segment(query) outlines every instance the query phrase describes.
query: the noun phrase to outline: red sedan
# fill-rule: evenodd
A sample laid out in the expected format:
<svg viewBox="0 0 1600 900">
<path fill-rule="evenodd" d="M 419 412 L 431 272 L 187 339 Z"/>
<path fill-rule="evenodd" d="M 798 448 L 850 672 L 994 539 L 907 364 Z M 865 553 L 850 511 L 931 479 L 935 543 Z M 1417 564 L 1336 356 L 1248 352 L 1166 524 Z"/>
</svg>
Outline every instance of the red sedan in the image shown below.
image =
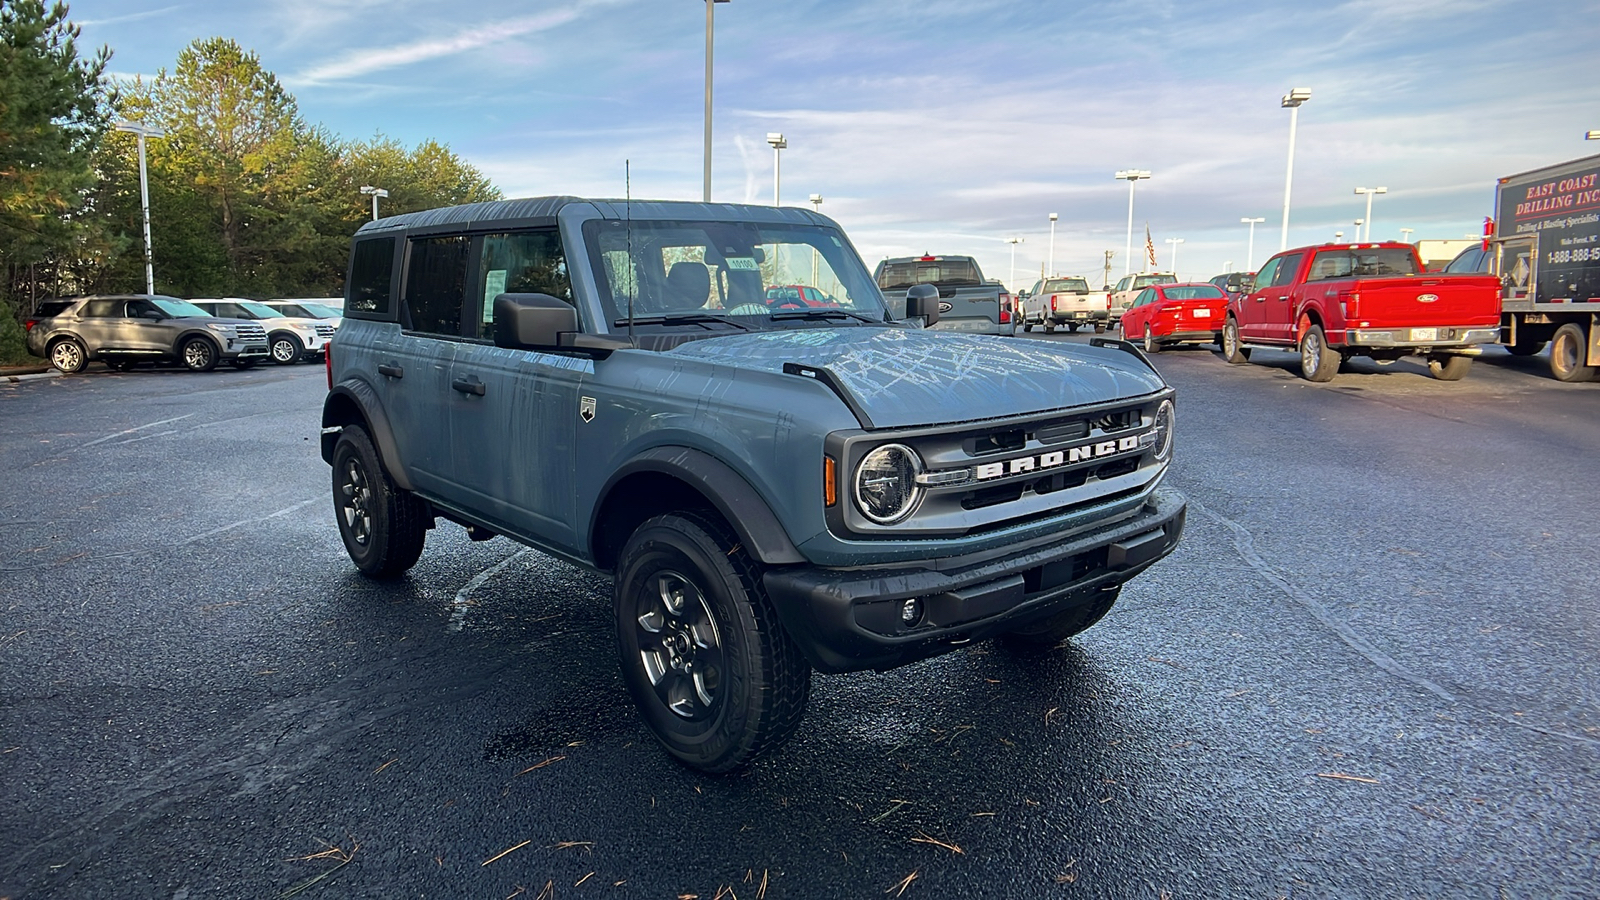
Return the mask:
<svg viewBox="0 0 1600 900">
<path fill-rule="evenodd" d="M 1142 339 L 1145 353 L 1159 352 L 1165 345 L 1186 342 L 1220 342 L 1227 305 L 1227 293 L 1214 285 L 1202 282 L 1157 285 L 1144 289 L 1124 313 L 1121 324 L 1124 335 L 1130 339 Z"/>
</svg>

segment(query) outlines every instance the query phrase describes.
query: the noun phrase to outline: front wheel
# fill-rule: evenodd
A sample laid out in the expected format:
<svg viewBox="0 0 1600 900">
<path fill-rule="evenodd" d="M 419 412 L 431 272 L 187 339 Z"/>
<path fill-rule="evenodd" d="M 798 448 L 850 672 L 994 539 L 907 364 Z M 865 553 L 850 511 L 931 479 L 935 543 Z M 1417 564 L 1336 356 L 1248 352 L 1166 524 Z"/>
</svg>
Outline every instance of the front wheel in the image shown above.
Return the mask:
<svg viewBox="0 0 1600 900">
<path fill-rule="evenodd" d="M 334 507 L 342 540 L 352 561 L 363 574 L 378 579 L 395 577 L 410 569 L 419 558 L 424 544 L 429 518 L 426 505 L 409 492 L 398 487 L 386 471 L 369 437 L 363 428 L 354 425 L 343 428 L 334 450 L 332 481 Z"/>
<path fill-rule="evenodd" d="M 1327 346 L 1322 326 L 1314 324 L 1308 327 L 1300 342 L 1301 375 L 1312 383 L 1325 383 L 1331 381 L 1337 373 L 1341 355 Z"/>
<path fill-rule="evenodd" d="M 64 374 L 74 374 L 82 371 L 87 363 L 87 353 L 83 345 L 73 338 L 66 338 L 57 341 L 50 346 L 48 355 L 52 365 Z"/>
<path fill-rule="evenodd" d="M 1573 322 L 1561 326 L 1555 333 L 1551 342 L 1550 368 L 1553 377 L 1560 381 L 1570 383 L 1587 381 L 1594 377 L 1595 368 L 1585 364 L 1587 357 L 1587 338 L 1582 327 Z"/>
<path fill-rule="evenodd" d="M 1463 379 L 1468 373 L 1473 361 L 1471 356 L 1449 355 L 1429 359 L 1428 366 L 1430 373 L 1437 379 L 1443 381 L 1455 381 Z"/>
<path fill-rule="evenodd" d="M 208 339 L 201 337 L 195 337 L 184 343 L 181 349 L 181 358 L 185 367 L 191 371 L 200 372 L 208 372 L 213 370 L 217 363 L 218 352 L 215 345 Z"/>
<path fill-rule="evenodd" d="M 1221 342 L 1222 354 L 1226 362 L 1237 365 L 1248 363 L 1251 351 L 1247 348 L 1242 347 L 1238 327 L 1236 320 L 1230 317 L 1226 322 L 1222 331 Z"/>
<path fill-rule="evenodd" d="M 723 522 L 709 515 L 689 512 L 653 517 L 638 527 L 620 553 L 614 583 L 617 641 L 623 677 L 643 719 L 667 751 L 686 765 L 715 774 L 736 770 L 786 741 L 797 728 L 809 698 L 810 667 L 781 625 L 763 586 L 760 567 Z"/>
<path fill-rule="evenodd" d="M 1024 322 L 1023 327 L 1023 331 L 1026 333 L 1031 332 L 1033 328 L 1033 324 L 1030 322 Z"/>
<path fill-rule="evenodd" d="M 1095 624 L 1109 612 L 1120 595 L 1120 586 L 1103 590 L 1088 602 L 1065 611 L 1054 616 L 1009 632 L 1005 637 L 1015 643 L 1036 646 L 1053 646 L 1082 632 Z"/>
<path fill-rule="evenodd" d="M 1151 326 L 1147 324 L 1144 329 L 1143 346 L 1144 351 L 1148 354 L 1156 353 L 1161 351 L 1162 347 L 1161 343 L 1154 336 Z"/>
<path fill-rule="evenodd" d="M 279 365 L 290 365 L 300 361 L 304 351 L 303 346 L 297 337 L 291 334 L 276 334 L 271 337 L 270 352 L 273 362 Z"/>
<path fill-rule="evenodd" d="M 1097 323 L 1094 327 L 1094 332 L 1097 334 L 1101 334 L 1106 333 L 1107 329 L 1106 325 Z"/>
</svg>

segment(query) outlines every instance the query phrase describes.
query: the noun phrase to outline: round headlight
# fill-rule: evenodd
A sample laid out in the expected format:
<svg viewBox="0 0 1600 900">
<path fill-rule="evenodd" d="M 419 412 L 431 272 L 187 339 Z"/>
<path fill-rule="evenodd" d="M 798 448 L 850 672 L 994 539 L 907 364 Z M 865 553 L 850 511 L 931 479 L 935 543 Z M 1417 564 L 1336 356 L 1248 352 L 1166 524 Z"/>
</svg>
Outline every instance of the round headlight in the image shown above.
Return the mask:
<svg viewBox="0 0 1600 900">
<path fill-rule="evenodd" d="M 891 524 L 906 518 L 915 510 L 922 492 L 915 479 L 922 469 L 920 460 L 911 448 L 898 444 L 887 444 L 874 449 L 863 458 L 856 471 L 854 482 L 854 492 L 857 506 L 866 517 L 878 524 Z"/>
<path fill-rule="evenodd" d="M 1157 460 L 1164 460 L 1170 456 L 1173 444 L 1173 433 L 1175 422 L 1175 407 L 1171 400 L 1163 400 L 1158 408 L 1154 418 L 1153 431 L 1155 438 L 1154 455 Z"/>
</svg>

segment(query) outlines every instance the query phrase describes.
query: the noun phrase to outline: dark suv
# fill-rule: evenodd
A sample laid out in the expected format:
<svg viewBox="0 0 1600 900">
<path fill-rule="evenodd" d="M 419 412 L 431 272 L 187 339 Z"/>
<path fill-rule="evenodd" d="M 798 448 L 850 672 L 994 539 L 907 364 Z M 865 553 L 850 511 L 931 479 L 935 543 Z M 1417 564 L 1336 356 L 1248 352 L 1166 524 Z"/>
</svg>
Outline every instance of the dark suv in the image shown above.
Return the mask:
<svg viewBox="0 0 1600 900">
<path fill-rule="evenodd" d="M 51 317 L 38 319 L 28 327 L 27 338 L 29 353 L 48 359 L 58 370 L 69 374 L 81 371 L 91 360 L 102 360 L 115 369 L 128 369 L 141 362 L 178 362 L 193 371 L 211 371 L 221 359 L 245 369 L 268 357 L 266 331 L 256 322 L 214 317 L 190 303 L 173 297 L 140 294 L 84 297 L 71 301 L 51 301 L 40 308 L 55 312 Z"/>
<path fill-rule="evenodd" d="M 1173 452 L 1173 391 L 1134 346 L 1099 337 L 1100 346 L 1015 341 L 927 330 L 939 318 L 939 289 L 923 283 L 906 291 L 906 318 L 895 317 L 839 226 L 809 209 L 555 197 L 479 204 L 400 215 L 364 225 L 353 240 L 344 321 L 332 346 L 321 452 L 332 468 L 333 510 L 349 556 L 366 575 L 393 578 L 413 567 L 438 519 L 462 524 L 474 540 L 504 536 L 612 576 L 616 638 L 624 679 L 644 719 L 668 751 L 694 767 L 725 772 L 780 744 L 796 727 L 808 700 L 811 671 L 886 670 L 998 636 L 1050 646 L 1093 625 L 1112 608 L 1122 585 L 1174 549 L 1184 524 L 1185 498 L 1162 486 Z M 766 302 L 772 286 L 827 283 L 836 306 L 791 308 Z"/>
</svg>

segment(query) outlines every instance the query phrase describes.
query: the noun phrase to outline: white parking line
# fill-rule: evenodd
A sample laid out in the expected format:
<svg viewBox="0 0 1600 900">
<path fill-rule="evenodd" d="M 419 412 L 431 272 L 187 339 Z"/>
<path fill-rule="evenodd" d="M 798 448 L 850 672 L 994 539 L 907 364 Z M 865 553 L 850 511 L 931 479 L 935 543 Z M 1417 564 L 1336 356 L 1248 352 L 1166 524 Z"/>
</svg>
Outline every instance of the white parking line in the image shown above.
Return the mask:
<svg viewBox="0 0 1600 900">
<path fill-rule="evenodd" d="M 447 630 L 451 632 L 463 631 L 467 609 L 471 604 L 468 595 L 516 560 L 532 551 L 528 549 L 522 549 L 474 577 L 456 593 Z"/>
<path fill-rule="evenodd" d="M 182 416 L 150 423 L 121 431 L 80 445 L 80 448 L 94 446 L 121 436 L 134 433 L 143 430 L 179 421 L 195 415 L 195 413 L 191 413 Z"/>
<path fill-rule="evenodd" d="M 262 517 L 256 517 L 238 521 L 205 532 L 180 542 L 177 546 L 185 546 L 242 526 L 283 516 L 313 504 L 320 502 L 325 498 L 317 497 L 300 502 Z"/>
</svg>

